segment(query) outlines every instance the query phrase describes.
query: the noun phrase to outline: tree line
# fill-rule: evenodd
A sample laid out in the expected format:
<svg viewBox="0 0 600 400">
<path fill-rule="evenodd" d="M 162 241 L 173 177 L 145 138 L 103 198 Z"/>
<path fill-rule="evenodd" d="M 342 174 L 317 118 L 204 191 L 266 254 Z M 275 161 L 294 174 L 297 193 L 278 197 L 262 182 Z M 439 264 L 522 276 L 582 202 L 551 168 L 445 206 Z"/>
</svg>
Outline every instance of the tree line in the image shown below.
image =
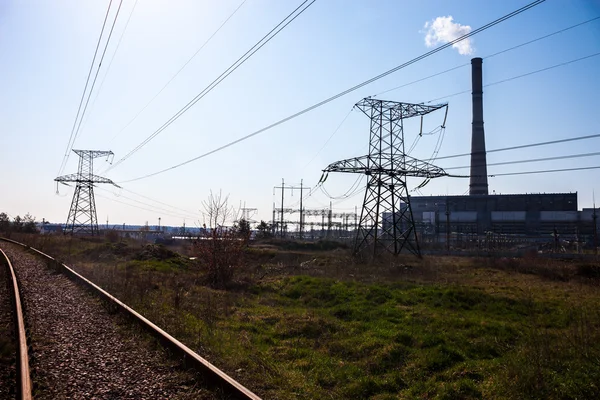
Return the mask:
<svg viewBox="0 0 600 400">
<path fill-rule="evenodd" d="M 0 233 L 8 233 L 12 232 L 27 233 L 37 233 L 38 231 L 36 225 L 35 217 L 27 213 L 25 216 L 21 217 L 18 215 L 11 220 L 9 216 L 5 213 L 3 211 L 0 215 Z"/>
</svg>

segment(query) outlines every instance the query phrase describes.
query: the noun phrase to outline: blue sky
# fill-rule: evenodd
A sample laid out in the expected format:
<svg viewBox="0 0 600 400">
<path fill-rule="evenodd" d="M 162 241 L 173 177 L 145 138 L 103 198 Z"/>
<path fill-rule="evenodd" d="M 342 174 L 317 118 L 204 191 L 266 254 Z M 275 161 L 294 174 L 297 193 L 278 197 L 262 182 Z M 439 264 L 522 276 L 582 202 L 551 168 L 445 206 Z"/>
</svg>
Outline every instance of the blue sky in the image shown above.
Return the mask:
<svg viewBox="0 0 600 400">
<path fill-rule="evenodd" d="M 321 153 L 317 152 L 359 99 L 468 62 L 472 56 L 484 57 L 484 84 L 490 83 L 600 52 L 600 20 L 487 60 L 486 56 L 600 15 L 600 0 L 548 0 L 541 5 L 473 37 L 471 57 L 450 48 L 311 112 L 223 151 L 167 173 L 122 185 L 128 190 L 189 211 L 147 211 L 112 201 L 116 200 L 147 208 L 122 196 L 151 204 L 151 200 L 108 187 L 96 190 L 99 221 L 156 224 L 159 216 L 168 225 L 192 224 L 210 190 L 229 194 L 232 205 L 259 208 L 255 218 L 271 219 L 273 202 L 281 199 L 272 189 L 282 181 L 315 186 L 328 163 L 366 153 L 370 121 L 361 112 L 353 111 Z M 105 175 L 117 183 L 172 166 L 252 132 L 426 52 L 424 23 L 451 14 L 455 22 L 476 28 L 528 3 L 516 0 L 496 1 L 460 0 L 413 2 L 394 0 L 319 0 L 189 111 L 136 154 Z M 15 215 L 29 212 L 38 218 L 60 222 L 66 219 L 73 189 L 62 185 L 57 196 L 54 181 L 66 147 L 108 1 L 5 1 L 0 2 L 0 164 L 0 210 Z M 73 148 L 113 150 L 116 161 L 152 133 L 297 6 L 301 1 L 247 0 L 226 25 L 143 113 L 123 131 L 124 127 L 239 5 L 241 0 L 201 1 L 175 1 L 139 0 L 107 76 L 107 68 L 135 0 L 125 0 L 82 129 Z M 597 99 L 600 92 L 600 57 L 593 58 L 484 89 L 484 114 L 487 149 L 600 133 L 600 116 Z M 599 170 L 490 178 L 490 189 L 500 193 L 545 192 L 579 192 L 579 208 L 591 206 L 593 189 L 600 195 Z M 465 67 L 383 95 L 383 99 L 417 103 L 470 89 L 470 67 Z M 449 116 L 440 156 L 470 152 L 471 102 L 469 93 L 449 98 Z M 488 155 L 488 163 L 587 152 L 600 148 L 600 138 Z M 600 165 L 600 157 L 585 158 L 488 168 L 490 173 Z M 463 194 L 468 188 L 468 180 L 441 178 L 420 189 L 425 194 Z M 331 175 L 324 186 L 333 197 L 345 193 L 357 177 Z M 429 158 L 438 137 L 421 139 L 412 156 Z M 344 201 L 334 200 L 334 209 L 344 212 L 362 204 L 361 194 Z M 319 191 L 304 202 L 309 209 L 329 205 L 330 199 Z M 467 157 L 437 161 L 441 167 L 468 165 Z M 64 173 L 76 172 L 77 156 L 72 154 Z M 286 207 L 299 201 L 299 192 L 287 193 Z M 434 115 L 426 122 L 432 128 L 440 124 L 444 115 Z M 107 167 L 102 159 L 97 159 L 98 173 Z M 417 131 L 407 131 L 407 142 L 412 142 Z"/>
</svg>

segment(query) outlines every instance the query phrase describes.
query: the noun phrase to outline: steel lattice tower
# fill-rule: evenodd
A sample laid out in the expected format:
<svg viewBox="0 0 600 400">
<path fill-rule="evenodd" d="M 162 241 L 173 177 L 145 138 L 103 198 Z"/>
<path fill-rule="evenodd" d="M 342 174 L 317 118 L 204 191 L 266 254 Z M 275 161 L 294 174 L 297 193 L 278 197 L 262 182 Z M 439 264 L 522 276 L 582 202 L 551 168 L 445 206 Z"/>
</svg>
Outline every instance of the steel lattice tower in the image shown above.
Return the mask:
<svg viewBox="0 0 600 400">
<path fill-rule="evenodd" d="M 55 181 L 63 183 L 70 182 L 75 182 L 76 186 L 69 213 L 64 233 L 96 235 L 99 233 L 94 193 L 94 184 L 99 183 L 111 184 L 118 187 L 112 180 L 102 177 L 93 174 L 93 159 L 105 156 L 114 156 L 113 151 L 77 150 L 72 150 L 80 157 L 77 174 L 66 175 L 55 178 Z"/>
<path fill-rule="evenodd" d="M 445 107 L 447 104 L 434 105 L 412 104 L 366 98 L 357 103 L 356 107 L 370 118 L 369 155 L 344 160 L 333 163 L 323 170 L 325 178 L 329 172 L 359 173 L 367 175 L 368 180 L 354 248 L 355 253 L 361 252 L 366 248 L 372 249 L 374 256 L 380 247 L 396 255 L 405 249 L 420 257 L 420 252 L 407 185 L 407 176 L 429 179 L 447 175 L 444 170 L 431 164 L 406 155 L 404 137 L 404 120 L 411 117 L 422 116 Z"/>
</svg>

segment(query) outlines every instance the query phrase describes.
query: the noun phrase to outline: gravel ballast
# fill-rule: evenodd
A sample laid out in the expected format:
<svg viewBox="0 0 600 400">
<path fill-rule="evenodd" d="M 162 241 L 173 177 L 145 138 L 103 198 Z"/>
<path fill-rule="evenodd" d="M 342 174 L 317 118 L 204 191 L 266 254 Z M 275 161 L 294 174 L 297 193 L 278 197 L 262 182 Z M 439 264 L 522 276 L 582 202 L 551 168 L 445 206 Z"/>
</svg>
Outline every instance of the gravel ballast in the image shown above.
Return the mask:
<svg viewBox="0 0 600 400">
<path fill-rule="evenodd" d="M 156 348 L 119 316 L 110 315 L 99 300 L 64 276 L 51 270 L 45 261 L 15 245 L 2 243 L 1 246 L 9 256 L 17 273 L 25 306 L 25 319 L 29 329 L 33 356 L 31 363 L 35 399 L 210 399 L 218 397 L 201 388 L 196 374 L 180 370 L 177 362 L 170 360 L 164 352 Z"/>
<path fill-rule="evenodd" d="M 0 259 L 0 400 L 11 399 L 15 399 L 16 373 L 16 353 L 17 349 L 15 339 L 14 321 L 12 311 L 11 289 L 8 268 Z M 4 257 L 0 253 L 0 258 Z"/>
</svg>

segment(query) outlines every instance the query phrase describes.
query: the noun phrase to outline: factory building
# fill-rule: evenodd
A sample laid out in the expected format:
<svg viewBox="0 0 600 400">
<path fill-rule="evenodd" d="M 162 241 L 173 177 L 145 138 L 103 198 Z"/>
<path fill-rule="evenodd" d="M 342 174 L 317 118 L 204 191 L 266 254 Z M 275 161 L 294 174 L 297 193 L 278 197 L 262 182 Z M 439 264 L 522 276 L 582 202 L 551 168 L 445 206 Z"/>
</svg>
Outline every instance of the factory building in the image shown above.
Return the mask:
<svg viewBox="0 0 600 400">
<path fill-rule="evenodd" d="M 473 114 L 469 195 L 455 196 L 410 196 L 410 202 L 417 231 L 422 237 L 432 236 L 443 237 L 446 232 L 457 234 L 487 235 L 488 233 L 534 237 L 548 237 L 556 232 L 563 237 L 567 236 L 592 235 L 595 216 L 594 209 L 578 210 L 577 193 L 509 194 L 488 194 L 487 167 L 483 117 L 482 66 L 482 58 L 475 58 L 471 60 L 472 70 L 472 92 Z M 390 223 L 391 215 L 382 215 L 384 224 Z"/>
<path fill-rule="evenodd" d="M 411 197 L 411 205 L 415 222 L 421 233 L 436 233 L 449 231 L 460 233 L 469 233 L 481 235 L 491 232 L 505 234 L 515 234 L 528 236 L 547 235 L 553 233 L 554 229 L 560 232 L 576 233 L 580 219 L 580 213 L 577 209 L 577 193 L 553 193 L 549 194 L 506 194 L 451 196 L 433 196 Z"/>
</svg>

